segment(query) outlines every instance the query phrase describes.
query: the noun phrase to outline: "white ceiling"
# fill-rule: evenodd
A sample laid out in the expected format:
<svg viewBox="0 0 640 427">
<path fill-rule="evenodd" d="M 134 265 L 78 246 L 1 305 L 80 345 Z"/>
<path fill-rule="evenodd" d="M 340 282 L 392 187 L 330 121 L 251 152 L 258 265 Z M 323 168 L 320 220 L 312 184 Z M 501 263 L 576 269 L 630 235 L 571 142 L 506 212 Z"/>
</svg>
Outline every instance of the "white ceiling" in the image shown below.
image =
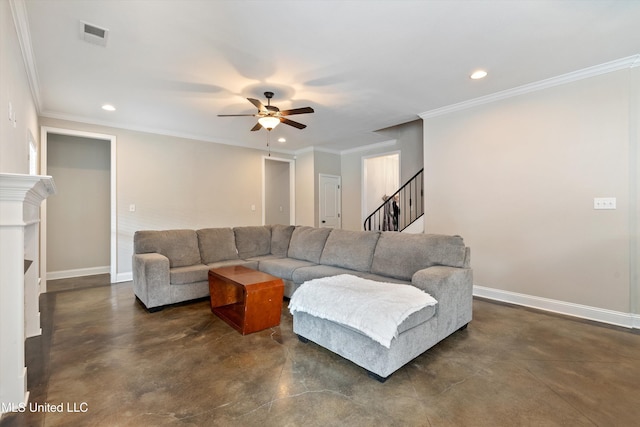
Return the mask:
<svg viewBox="0 0 640 427">
<path fill-rule="evenodd" d="M 54 0 L 13 0 L 25 4 L 36 77 L 40 115 L 246 146 L 265 147 L 268 131 L 249 132 L 257 120 L 252 117 L 218 118 L 217 114 L 255 113 L 247 97 L 264 100 L 263 91 L 276 92 L 272 103 L 282 109 L 312 106 L 316 113 L 290 117 L 309 126 L 302 131 L 282 124 L 270 134 L 273 148 L 294 151 L 313 146 L 339 151 L 384 140 L 374 131 L 417 119 L 418 114 L 640 53 L 640 1 L 454 1 L 336 1 Z M 80 38 L 80 20 L 109 29 L 107 47 L 87 43 Z M 478 67 L 490 72 L 486 79 L 474 82 L 467 76 Z M 118 111 L 110 113 L 99 108 L 105 103 L 113 103 Z M 273 142 L 283 135 L 287 143 Z"/>
</svg>

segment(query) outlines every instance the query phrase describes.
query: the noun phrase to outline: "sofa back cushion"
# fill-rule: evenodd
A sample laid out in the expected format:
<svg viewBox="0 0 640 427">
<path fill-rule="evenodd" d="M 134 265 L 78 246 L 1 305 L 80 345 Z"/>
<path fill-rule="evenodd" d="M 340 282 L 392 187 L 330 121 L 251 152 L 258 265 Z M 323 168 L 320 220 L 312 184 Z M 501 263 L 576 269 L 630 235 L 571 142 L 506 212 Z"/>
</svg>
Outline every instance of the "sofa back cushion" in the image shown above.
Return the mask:
<svg viewBox="0 0 640 427">
<path fill-rule="evenodd" d="M 437 265 L 456 267 L 464 267 L 466 250 L 463 240 L 460 236 L 452 236 L 428 234 L 414 234 L 395 232 L 383 232 L 378 240 L 374 254 L 371 269 L 372 273 L 389 276 L 405 280 L 410 280 L 415 272 L 422 269 Z"/>
<path fill-rule="evenodd" d="M 230 228 L 209 228 L 197 230 L 198 241 L 201 258 L 204 265 L 221 261 L 239 259 L 238 254 L 236 249 L 234 231 Z"/>
<path fill-rule="evenodd" d="M 363 231 L 351 231 L 339 229 L 333 229 L 330 233 L 325 244 L 320 260 L 321 264 L 347 268 L 363 272 L 369 272 L 373 258 L 374 251 L 380 234 L 379 232 Z"/>
<path fill-rule="evenodd" d="M 159 253 L 169 258 L 170 268 L 188 266 L 201 263 L 201 259 L 198 244 L 198 238 L 195 230 L 166 230 L 162 231 L 146 230 L 134 232 L 134 252 L 138 254 L 145 253 Z"/>
<path fill-rule="evenodd" d="M 319 263 L 324 246 L 331 229 L 329 228 L 317 228 L 306 226 L 297 226 L 293 232 L 291 238 L 288 251 L 287 253 L 288 257 L 312 262 Z"/>
<path fill-rule="evenodd" d="M 290 225 L 271 225 L 271 254 L 273 255 L 286 257 L 287 253 L 289 247 L 291 236 L 296 226 Z"/>
<path fill-rule="evenodd" d="M 239 258 L 246 259 L 252 257 L 270 254 L 271 246 L 271 230 L 269 226 L 247 226 L 243 227 L 234 227 L 236 249 L 237 247 Z"/>
</svg>

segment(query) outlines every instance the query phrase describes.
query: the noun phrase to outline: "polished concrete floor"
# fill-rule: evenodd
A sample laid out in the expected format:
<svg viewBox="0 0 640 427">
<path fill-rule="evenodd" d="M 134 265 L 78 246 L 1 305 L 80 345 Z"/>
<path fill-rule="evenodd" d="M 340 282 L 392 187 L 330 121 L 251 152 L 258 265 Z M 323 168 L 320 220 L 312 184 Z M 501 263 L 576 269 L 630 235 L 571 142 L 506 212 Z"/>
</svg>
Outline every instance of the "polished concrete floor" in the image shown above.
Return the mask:
<svg viewBox="0 0 640 427">
<path fill-rule="evenodd" d="M 312 343 L 302 344 L 292 332 L 292 319 L 285 305 L 280 326 L 244 337 L 212 314 L 206 301 L 174 306 L 150 315 L 135 300 L 130 283 L 109 285 L 106 275 L 49 282 L 49 293 L 41 295 L 42 336 L 27 341 L 28 380 L 33 410 L 3 416 L 1 426 L 374 426 L 640 426 L 640 335 L 632 331 L 481 300 L 474 300 L 474 319 L 467 329 L 453 335 L 396 372 L 383 384 L 369 378 L 362 369 Z"/>
</svg>

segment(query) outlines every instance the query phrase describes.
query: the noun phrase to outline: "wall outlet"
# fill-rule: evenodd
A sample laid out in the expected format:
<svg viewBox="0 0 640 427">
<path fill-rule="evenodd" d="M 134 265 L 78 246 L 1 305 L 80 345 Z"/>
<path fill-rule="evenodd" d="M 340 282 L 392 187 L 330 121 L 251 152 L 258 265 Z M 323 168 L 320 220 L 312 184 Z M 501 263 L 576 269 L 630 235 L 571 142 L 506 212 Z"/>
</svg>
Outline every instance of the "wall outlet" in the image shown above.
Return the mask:
<svg viewBox="0 0 640 427">
<path fill-rule="evenodd" d="M 136 205 L 134 204 L 130 204 L 129 207 L 129 211 L 131 212 L 135 212 L 136 210 Z"/>
<path fill-rule="evenodd" d="M 605 198 L 594 198 L 594 207 L 592 207 L 596 210 L 615 210 L 616 208 L 616 198 L 614 197 L 607 197 Z"/>
</svg>

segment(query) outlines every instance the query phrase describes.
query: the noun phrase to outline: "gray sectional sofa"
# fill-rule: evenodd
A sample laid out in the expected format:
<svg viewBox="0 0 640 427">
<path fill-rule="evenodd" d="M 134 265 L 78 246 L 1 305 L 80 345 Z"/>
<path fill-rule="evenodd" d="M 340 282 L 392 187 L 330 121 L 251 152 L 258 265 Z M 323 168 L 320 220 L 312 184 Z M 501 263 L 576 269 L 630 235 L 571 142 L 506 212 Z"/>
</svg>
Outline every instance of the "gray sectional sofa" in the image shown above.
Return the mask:
<svg viewBox="0 0 640 427">
<path fill-rule="evenodd" d="M 303 226 L 271 225 L 191 230 L 137 231 L 134 236 L 133 283 L 135 295 L 149 311 L 153 311 L 167 305 L 208 296 L 208 269 L 229 265 L 244 265 L 282 278 L 285 284 L 285 297 L 291 297 L 300 284 L 312 279 L 348 274 L 376 281 L 412 285 L 429 293 L 438 303 L 412 314 L 399 326 L 391 348 L 384 348 L 356 330 L 304 313 L 294 313 L 294 331 L 304 340 L 308 339 L 358 364 L 379 380 L 384 379 L 397 369 L 452 333 L 466 326 L 472 319 L 472 272 L 470 268 L 470 251 L 459 236 L 389 232 L 354 231 Z"/>
</svg>

